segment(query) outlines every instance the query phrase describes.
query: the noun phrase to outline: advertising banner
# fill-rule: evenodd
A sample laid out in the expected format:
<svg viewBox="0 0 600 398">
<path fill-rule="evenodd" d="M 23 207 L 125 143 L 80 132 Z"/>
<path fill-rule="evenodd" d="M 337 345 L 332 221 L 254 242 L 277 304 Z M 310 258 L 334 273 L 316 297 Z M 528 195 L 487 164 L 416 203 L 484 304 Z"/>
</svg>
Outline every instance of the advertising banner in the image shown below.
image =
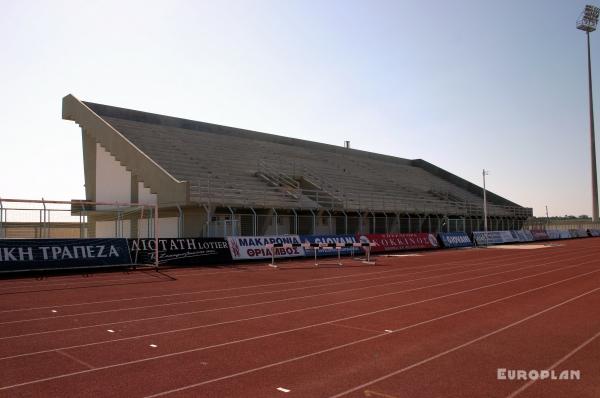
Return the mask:
<svg viewBox="0 0 600 398">
<path fill-rule="evenodd" d="M 261 259 L 271 258 L 273 254 L 271 250 L 275 251 L 275 257 L 281 258 L 286 257 L 300 257 L 305 256 L 305 251 L 301 244 L 302 243 L 298 235 L 284 235 L 280 236 L 264 236 L 260 237 L 254 236 L 249 236 L 227 237 L 228 242 L 231 255 L 233 260 L 238 260 Z M 294 247 L 276 247 L 272 249 L 266 247 L 268 244 L 292 246 Z"/>
<path fill-rule="evenodd" d="M 578 236 L 582 238 L 589 237 L 589 236 L 586 229 L 579 229 L 578 232 Z"/>
<path fill-rule="evenodd" d="M 548 238 L 552 240 L 556 240 L 561 238 L 560 234 L 560 230 L 546 230 L 546 232 L 548 236 Z"/>
<path fill-rule="evenodd" d="M 560 235 L 560 239 L 568 239 L 572 237 L 570 231 L 566 230 L 561 230 L 559 231 Z"/>
<path fill-rule="evenodd" d="M 586 230 L 578 229 L 570 229 L 569 232 L 572 238 L 577 238 L 588 237 L 587 231 Z"/>
<path fill-rule="evenodd" d="M 444 247 L 448 248 L 463 247 L 469 247 L 473 245 L 468 235 L 464 232 L 452 232 L 448 233 L 439 233 L 438 235 Z"/>
<path fill-rule="evenodd" d="M 376 253 L 381 252 L 420 249 L 434 249 L 440 247 L 436 237 L 432 234 L 424 233 L 406 233 L 404 234 L 373 234 L 357 235 L 357 239 L 361 242 L 370 243 L 376 245 L 371 248 L 371 252 Z"/>
<path fill-rule="evenodd" d="M 523 235 L 524 237 L 524 241 L 526 242 L 530 242 L 534 240 L 533 237 L 533 236 L 530 230 L 522 230 Z"/>
<path fill-rule="evenodd" d="M 187 265 L 229 264 L 232 260 L 227 240 L 224 238 L 168 238 L 166 239 L 158 239 L 158 245 L 159 265 L 169 264 L 170 265 Z M 155 264 L 155 239 L 129 239 L 128 242 L 132 260 L 135 264 Z"/>
<path fill-rule="evenodd" d="M 594 237 L 600 237 L 600 229 L 592 229 L 588 230 L 589 234 Z"/>
<path fill-rule="evenodd" d="M 489 245 L 500 244 L 504 243 L 503 234 L 499 231 L 487 231 L 487 241 L 486 238 L 486 231 L 474 231 L 473 234 L 474 241 L 479 245 Z M 512 240 L 512 234 L 511 237 Z"/>
<path fill-rule="evenodd" d="M 132 265 L 126 239 L 12 239 L 10 240 L 0 240 L 0 272 L 81 268 L 117 266 Z"/>
<path fill-rule="evenodd" d="M 301 243 L 324 244 L 346 244 L 359 243 L 355 235 L 346 234 L 348 235 L 300 235 L 300 239 Z M 359 247 L 344 247 L 340 249 L 340 255 L 362 254 L 362 249 Z M 324 256 L 337 255 L 337 249 L 334 248 L 330 249 L 317 249 L 317 256 Z M 304 248 L 305 252 L 307 256 L 314 256 L 314 248 Z"/>
<path fill-rule="evenodd" d="M 498 231 L 503 241 L 503 243 L 509 243 L 518 242 L 521 241 L 517 238 L 515 238 L 511 232 L 512 231 Z"/>
<path fill-rule="evenodd" d="M 510 233 L 515 242 L 524 242 L 525 240 L 525 236 L 519 232 L 521 232 L 522 231 L 515 230 L 511 230 Z"/>
<path fill-rule="evenodd" d="M 533 240 L 538 241 L 543 240 L 547 240 L 550 238 L 545 230 L 532 230 L 530 231 L 533 237 Z"/>
</svg>

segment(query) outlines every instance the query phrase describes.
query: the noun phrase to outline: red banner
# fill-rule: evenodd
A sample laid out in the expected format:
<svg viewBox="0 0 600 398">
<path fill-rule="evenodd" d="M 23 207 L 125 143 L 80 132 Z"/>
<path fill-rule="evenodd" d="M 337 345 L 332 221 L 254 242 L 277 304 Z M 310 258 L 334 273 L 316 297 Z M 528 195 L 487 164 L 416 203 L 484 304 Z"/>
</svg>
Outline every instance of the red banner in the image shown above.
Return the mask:
<svg viewBox="0 0 600 398">
<path fill-rule="evenodd" d="M 419 249 L 432 249 L 440 247 L 434 234 L 422 233 L 408 233 L 404 234 L 373 234 L 357 235 L 357 239 L 361 242 L 376 244 L 370 250 L 375 253 L 379 252 L 396 251 Z"/>
</svg>

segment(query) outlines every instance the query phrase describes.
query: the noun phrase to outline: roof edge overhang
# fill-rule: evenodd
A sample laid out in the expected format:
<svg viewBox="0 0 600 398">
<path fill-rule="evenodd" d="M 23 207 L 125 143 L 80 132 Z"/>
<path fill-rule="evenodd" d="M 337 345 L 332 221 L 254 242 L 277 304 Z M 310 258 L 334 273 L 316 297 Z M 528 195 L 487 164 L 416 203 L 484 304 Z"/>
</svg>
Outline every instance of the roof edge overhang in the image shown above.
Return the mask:
<svg viewBox="0 0 600 398">
<path fill-rule="evenodd" d="M 135 170 L 134 174 L 144 182 L 145 186 L 150 188 L 151 192 L 158 195 L 159 204 L 177 203 L 184 204 L 189 202 L 190 190 L 188 182 L 178 180 L 125 137 L 109 123 L 73 95 L 69 94 L 62 99 L 62 119 L 73 121 L 81 126 L 84 132 L 96 140 L 130 171 Z"/>
</svg>

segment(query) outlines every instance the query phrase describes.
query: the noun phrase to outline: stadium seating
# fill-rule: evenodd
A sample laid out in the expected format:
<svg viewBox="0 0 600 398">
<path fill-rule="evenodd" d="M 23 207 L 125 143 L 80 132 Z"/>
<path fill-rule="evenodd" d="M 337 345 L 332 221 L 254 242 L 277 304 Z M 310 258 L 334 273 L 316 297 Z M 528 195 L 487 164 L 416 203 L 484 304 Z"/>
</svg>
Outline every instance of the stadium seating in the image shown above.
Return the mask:
<svg viewBox="0 0 600 398">
<path fill-rule="evenodd" d="M 277 208 L 359 210 L 429 214 L 435 213 L 464 215 L 481 213 L 482 197 L 471 189 L 465 189 L 449 180 L 435 175 L 415 165 L 413 161 L 328 145 L 172 118 L 86 103 L 92 109 L 133 144 L 176 178 L 190 183 L 190 194 L 193 201 L 223 206 Z M 517 212 L 530 211 L 503 199 L 498 204 L 491 199 L 488 214 L 498 216 L 514 216 Z"/>
</svg>

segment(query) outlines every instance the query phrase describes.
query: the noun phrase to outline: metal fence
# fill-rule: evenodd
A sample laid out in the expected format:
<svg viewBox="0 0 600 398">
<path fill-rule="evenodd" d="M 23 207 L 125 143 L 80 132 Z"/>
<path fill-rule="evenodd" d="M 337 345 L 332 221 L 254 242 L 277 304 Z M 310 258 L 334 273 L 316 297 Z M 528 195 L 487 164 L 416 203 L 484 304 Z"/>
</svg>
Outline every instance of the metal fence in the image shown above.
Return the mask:
<svg viewBox="0 0 600 398">
<path fill-rule="evenodd" d="M 111 204 L 94 204 L 78 202 L 31 200 L 0 199 L 0 239 L 84 238 L 110 238 L 139 236 L 140 237 L 154 237 L 154 226 L 155 209 L 151 207 Z"/>
<path fill-rule="evenodd" d="M 178 206 L 178 212 L 161 210 L 162 217 L 158 219 L 160 237 L 185 237 L 184 223 L 202 222 L 201 228 L 189 228 L 194 234 L 206 237 L 239 236 L 257 236 L 291 234 L 319 234 L 410 233 L 467 232 L 484 230 L 483 217 L 457 217 L 437 215 L 424 215 L 367 213 L 349 212 L 344 215 L 322 212 L 279 214 L 275 210 L 270 214 L 241 213 L 211 214 L 208 220 L 186 219 Z M 16 239 L 21 238 L 52 238 L 139 237 L 155 237 L 154 209 L 150 207 L 83 205 L 76 202 L 65 202 L 61 203 L 44 201 L 14 203 L 0 200 L 0 238 Z M 523 226 L 521 220 L 505 217 L 489 217 L 487 230 L 502 230 L 519 229 Z"/>
<path fill-rule="evenodd" d="M 320 214 L 314 213 L 310 215 L 300 214 L 284 215 L 272 213 L 267 215 L 261 214 L 216 214 L 204 230 L 205 236 L 258 236 L 292 234 L 311 235 L 385 233 L 407 233 L 470 232 L 484 230 L 484 222 L 482 218 L 447 217 L 436 215 L 393 215 L 383 216 L 371 214 L 342 216 L 330 214 Z M 488 218 L 488 230 L 500 230 L 521 229 L 522 221 L 506 218 Z"/>
<path fill-rule="evenodd" d="M 531 219 L 526 222 L 523 229 L 536 230 L 552 230 L 589 229 L 600 229 L 600 222 L 593 222 L 590 220 L 582 219 L 584 220 L 570 219 L 564 220 L 542 219 Z"/>
<path fill-rule="evenodd" d="M 208 206 L 248 208 L 252 207 L 263 208 L 272 208 L 321 209 L 355 211 L 366 209 L 378 212 L 427 214 L 434 213 L 470 216 L 480 216 L 484 213 L 482 203 L 476 203 L 465 201 L 455 201 L 448 199 L 427 199 L 418 195 L 399 196 L 380 192 L 346 192 L 338 196 L 328 192 L 287 186 L 281 187 L 266 186 L 261 189 L 251 188 L 244 186 L 234 188 L 222 181 L 207 180 L 204 184 L 191 185 L 191 200 Z M 532 216 L 532 208 L 496 205 L 488 203 L 487 207 L 488 215 L 501 217 L 526 218 Z"/>
</svg>

